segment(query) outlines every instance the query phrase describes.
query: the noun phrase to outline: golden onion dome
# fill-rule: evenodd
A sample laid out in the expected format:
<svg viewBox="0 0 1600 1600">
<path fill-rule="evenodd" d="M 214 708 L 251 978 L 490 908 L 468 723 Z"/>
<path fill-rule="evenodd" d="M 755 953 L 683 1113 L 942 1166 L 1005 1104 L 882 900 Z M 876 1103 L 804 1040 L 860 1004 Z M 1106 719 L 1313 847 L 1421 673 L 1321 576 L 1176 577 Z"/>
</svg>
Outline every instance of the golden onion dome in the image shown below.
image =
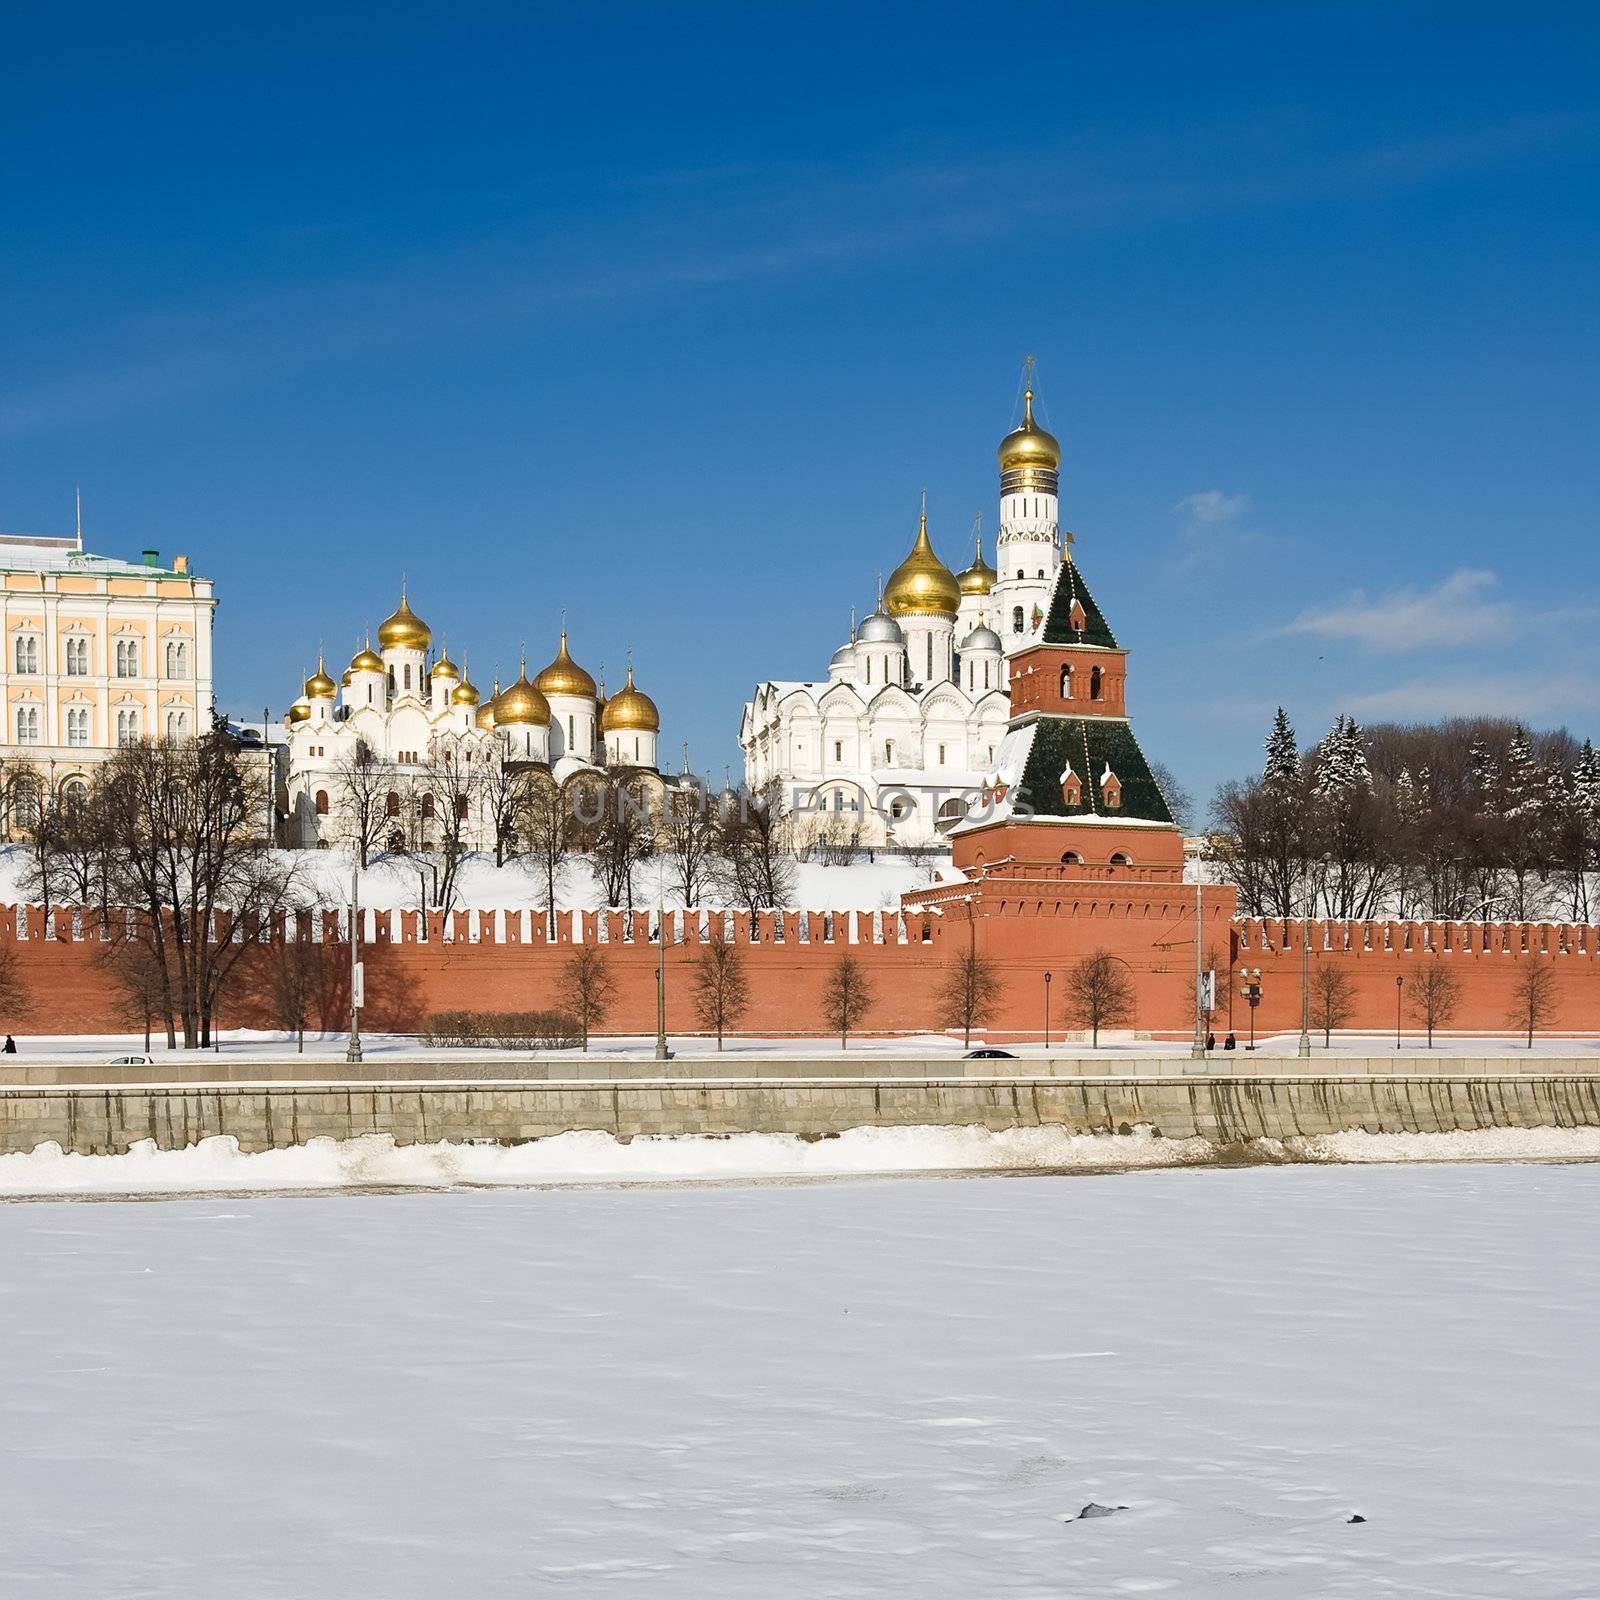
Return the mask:
<svg viewBox="0 0 1600 1600">
<path fill-rule="evenodd" d="M 478 728 L 487 731 L 493 730 L 496 709 L 500 693 L 499 682 L 496 676 L 489 699 L 481 704 L 475 720 Z"/>
<path fill-rule="evenodd" d="M 306 680 L 303 686 L 303 693 L 306 700 L 325 699 L 333 699 L 336 695 L 338 687 L 326 671 L 323 656 L 319 653 L 318 667 L 315 673 Z"/>
<path fill-rule="evenodd" d="M 443 653 L 433 667 L 431 671 L 431 679 L 459 679 L 461 674 L 449 657 L 447 653 Z"/>
<path fill-rule="evenodd" d="M 365 645 L 352 659 L 349 670 L 352 673 L 367 671 L 383 673 L 384 667 L 381 657 L 372 650 L 369 637 Z"/>
<path fill-rule="evenodd" d="M 351 685 L 352 679 L 352 673 L 350 669 L 346 669 L 341 676 L 341 686 L 347 690 Z"/>
<path fill-rule="evenodd" d="M 924 511 L 921 516 L 918 535 L 910 553 L 891 575 L 884 592 L 884 604 L 890 616 L 954 615 L 960 606 L 961 590 L 955 577 L 936 555 L 927 534 L 927 519 Z"/>
<path fill-rule="evenodd" d="M 453 704 L 470 707 L 478 705 L 480 700 L 479 692 L 471 681 L 464 657 L 460 681 L 451 692 L 450 700 Z"/>
<path fill-rule="evenodd" d="M 550 706 L 541 690 L 528 680 L 524 665 L 517 680 L 496 698 L 494 715 L 496 726 L 515 725 L 547 726 L 551 719 Z"/>
<path fill-rule="evenodd" d="M 378 631 L 379 643 L 382 648 L 426 650 L 431 641 L 431 630 L 411 609 L 403 588 L 400 607 L 380 624 Z"/>
<path fill-rule="evenodd" d="M 1056 471 L 1060 466 L 1061 448 L 1055 437 L 1035 422 L 1032 410 L 1034 392 L 1030 386 L 1025 393 L 1025 412 L 1022 424 L 1003 438 L 997 450 L 998 465 L 1002 473 L 1028 468 Z"/>
<path fill-rule="evenodd" d="M 533 679 L 533 685 L 545 695 L 564 695 L 592 699 L 597 697 L 596 681 L 573 660 L 568 650 L 567 633 L 563 627 L 557 657 Z"/>
<path fill-rule="evenodd" d="M 957 576 L 961 593 L 965 596 L 985 597 L 990 594 L 998 576 L 995 570 L 989 566 L 984 557 L 980 537 L 978 541 L 974 562 Z"/>
<path fill-rule="evenodd" d="M 658 710 L 652 699 L 635 687 L 631 664 L 628 669 L 625 687 L 607 700 L 600 721 L 602 732 L 641 731 L 659 733 L 660 722 Z"/>
<path fill-rule="evenodd" d="M 308 720 L 311 715 L 311 708 L 305 699 L 301 698 L 292 703 L 286 714 L 285 720 L 287 724 L 291 726 Z"/>
</svg>

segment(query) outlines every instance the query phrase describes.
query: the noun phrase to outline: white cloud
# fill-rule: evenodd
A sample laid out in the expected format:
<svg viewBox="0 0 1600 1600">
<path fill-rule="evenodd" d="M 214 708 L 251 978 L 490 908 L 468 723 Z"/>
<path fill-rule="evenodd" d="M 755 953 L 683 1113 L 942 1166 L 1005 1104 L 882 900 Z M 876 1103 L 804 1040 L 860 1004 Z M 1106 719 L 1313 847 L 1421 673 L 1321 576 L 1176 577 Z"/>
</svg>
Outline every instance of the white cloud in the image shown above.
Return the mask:
<svg viewBox="0 0 1600 1600">
<path fill-rule="evenodd" d="M 1399 590 L 1375 599 L 1358 590 L 1333 607 L 1306 609 L 1280 632 L 1353 643 L 1368 650 L 1387 653 L 1479 643 L 1494 645 L 1515 636 L 1522 627 L 1522 613 L 1510 602 L 1489 598 L 1500 580 L 1490 571 L 1462 568 L 1431 589 L 1422 591 Z"/>
<path fill-rule="evenodd" d="M 1426 680 L 1391 685 L 1349 699 L 1341 706 L 1364 720 L 1416 719 L 1427 720 L 1459 715 L 1507 716 L 1526 720 L 1558 717 L 1571 712 L 1593 713 L 1600 704 L 1600 690 L 1581 674 L 1536 675 L 1500 681 L 1490 674 L 1464 673 L 1459 678 Z"/>
<path fill-rule="evenodd" d="M 1228 495 L 1216 488 L 1189 494 L 1172 508 L 1175 513 L 1187 514 L 1192 523 L 1212 526 L 1232 522 L 1251 508 L 1249 497 L 1245 494 Z"/>
</svg>

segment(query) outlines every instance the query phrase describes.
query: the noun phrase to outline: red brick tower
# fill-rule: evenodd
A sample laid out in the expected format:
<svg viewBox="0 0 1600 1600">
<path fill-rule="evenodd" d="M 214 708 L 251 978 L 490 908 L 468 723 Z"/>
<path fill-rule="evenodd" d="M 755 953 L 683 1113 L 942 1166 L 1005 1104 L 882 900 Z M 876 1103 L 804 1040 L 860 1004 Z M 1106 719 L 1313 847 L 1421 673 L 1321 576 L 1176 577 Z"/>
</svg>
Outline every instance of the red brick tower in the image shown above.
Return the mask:
<svg viewBox="0 0 1600 1600">
<path fill-rule="evenodd" d="M 1069 552 L 1058 572 L 1039 639 L 1010 660 L 1011 719 L 997 758 L 997 770 L 952 837 L 955 864 L 969 872 L 1005 864 L 1050 869 L 1052 877 L 1178 882 L 1183 874 L 1183 840 L 1128 722 L 1125 697 L 1127 651 L 1119 646 Z"/>
</svg>

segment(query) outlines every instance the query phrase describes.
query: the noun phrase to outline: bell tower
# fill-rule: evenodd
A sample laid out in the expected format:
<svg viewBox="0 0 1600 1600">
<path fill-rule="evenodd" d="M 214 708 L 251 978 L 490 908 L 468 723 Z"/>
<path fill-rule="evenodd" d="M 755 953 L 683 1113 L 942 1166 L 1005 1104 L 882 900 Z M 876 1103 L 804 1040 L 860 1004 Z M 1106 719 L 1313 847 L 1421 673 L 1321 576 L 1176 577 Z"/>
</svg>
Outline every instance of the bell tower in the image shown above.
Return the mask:
<svg viewBox="0 0 1600 1600">
<path fill-rule="evenodd" d="M 1059 442 L 1034 419 L 1034 361 L 1030 355 L 1025 365 L 1023 422 L 1002 440 L 996 452 L 1000 478 L 1000 521 L 996 549 L 997 578 L 993 587 L 992 624 L 1001 636 L 1008 657 L 1027 646 L 1042 627 L 1051 589 L 1061 558 L 1062 543 L 1059 522 L 1059 484 L 1061 453 Z"/>
</svg>

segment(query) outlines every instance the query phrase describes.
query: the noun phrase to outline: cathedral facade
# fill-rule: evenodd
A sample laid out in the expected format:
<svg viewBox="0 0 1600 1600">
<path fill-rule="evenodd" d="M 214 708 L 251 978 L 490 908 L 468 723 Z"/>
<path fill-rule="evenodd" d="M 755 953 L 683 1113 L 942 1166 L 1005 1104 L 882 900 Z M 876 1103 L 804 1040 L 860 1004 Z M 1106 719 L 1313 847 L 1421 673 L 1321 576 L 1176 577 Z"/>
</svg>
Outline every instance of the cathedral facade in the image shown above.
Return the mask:
<svg viewBox="0 0 1600 1600">
<path fill-rule="evenodd" d="M 640 775 L 655 783 L 660 716 L 652 699 L 636 687 L 630 665 L 625 686 L 610 698 L 571 654 L 565 628 L 552 662 L 530 680 L 524 662 L 515 681 L 483 697 L 462 664 L 433 649 L 431 629 L 412 609 L 403 592 L 399 607 L 378 626 L 376 651 L 369 638 L 336 684 L 322 659 L 287 714 L 286 841 L 291 846 L 308 848 L 347 842 L 355 832 L 358 811 L 375 806 L 383 819 L 378 839 L 385 848 L 428 849 L 438 844 L 451 808 L 460 822 L 464 846 L 481 850 L 495 844 L 500 782 L 505 773 L 531 769 L 560 785 L 609 773 Z"/>
<path fill-rule="evenodd" d="M 999 445 L 1000 522 L 992 568 L 978 538 L 972 563 L 957 575 L 938 558 L 930 538 L 925 506 L 911 550 L 882 588 L 877 607 L 834 654 L 822 681 L 763 681 L 744 708 L 740 736 L 747 786 L 778 795 L 796 844 L 846 835 L 869 846 L 918 846 L 936 840 L 963 819 L 972 796 L 990 785 L 1010 713 L 1008 687 L 1011 658 L 1028 647 L 1042 626 L 1063 551 L 1059 514 L 1060 445 L 1034 418 L 1032 384 L 1025 391 L 1022 421 Z"/>
</svg>

